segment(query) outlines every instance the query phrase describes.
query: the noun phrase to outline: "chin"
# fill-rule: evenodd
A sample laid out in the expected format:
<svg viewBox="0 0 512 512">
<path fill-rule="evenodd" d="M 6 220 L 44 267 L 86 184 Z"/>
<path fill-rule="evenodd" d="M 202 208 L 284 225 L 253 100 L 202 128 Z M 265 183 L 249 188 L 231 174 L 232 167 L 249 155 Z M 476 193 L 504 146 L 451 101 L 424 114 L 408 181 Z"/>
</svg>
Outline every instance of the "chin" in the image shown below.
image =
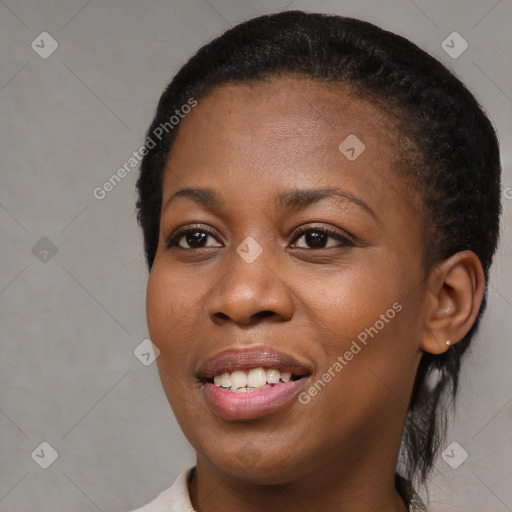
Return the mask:
<svg viewBox="0 0 512 512">
<path fill-rule="evenodd" d="M 231 477 L 253 485 L 279 485 L 301 478 L 301 472 L 298 468 L 303 468 L 307 465 L 302 463 L 297 455 L 291 459 L 290 455 L 291 449 L 284 449 L 280 453 L 264 444 L 260 447 L 254 443 L 249 442 L 234 452 L 210 453 L 208 457 L 199 456 L 197 461 L 205 460 L 219 471 Z"/>
</svg>

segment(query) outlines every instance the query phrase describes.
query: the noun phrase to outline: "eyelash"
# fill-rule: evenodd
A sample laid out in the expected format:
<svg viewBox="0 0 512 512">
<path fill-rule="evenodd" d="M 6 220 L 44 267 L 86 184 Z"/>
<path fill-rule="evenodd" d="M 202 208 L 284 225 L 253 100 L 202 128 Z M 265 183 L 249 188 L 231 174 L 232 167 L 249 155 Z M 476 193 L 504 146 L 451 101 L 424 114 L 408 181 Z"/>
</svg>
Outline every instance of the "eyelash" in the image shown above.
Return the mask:
<svg viewBox="0 0 512 512">
<path fill-rule="evenodd" d="M 295 242 L 308 232 L 315 232 L 325 234 L 343 243 L 338 247 L 343 246 L 350 247 L 356 245 L 356 240 L 351 236 L 348 233 L 344 235 L 334 230 L 327 227 L 308 227 L 296 232 L 292 242 Z M 189 249 L 181 247 L 178 244 L 180 239 L 186 234 L 199 232 L 208 234 L 214 238 L 216 238 L 216 234 L 214 230 L 205 226 L 189 227 L 179 229 L 168 237 L 165 243 L 166 249 L 175 248 L 182 249 L 187 251 L 196 250 L 202 248 L 191 248 Z M 322 249 L 326 249 L 330 247 L 320 248 Z M 315 250 L 313 248 L 306 250 Z"/>
<path fill-rule="evenodd" d="M 193 226 L 185 228 L 180 228 L 169 236 L 166 241 L 166 248 L 176 247 L 180 249 L 189 250 L 195 250 L 193 249 L 187 249 L 179 247 L 177 243 L 181 237 L 187 234 L 199 232 L 206 233 L 212 237 L 216 238 L 216 233 L 210 228 L 204 226 L 200 226 L 196 227 Z"/>
</svg>

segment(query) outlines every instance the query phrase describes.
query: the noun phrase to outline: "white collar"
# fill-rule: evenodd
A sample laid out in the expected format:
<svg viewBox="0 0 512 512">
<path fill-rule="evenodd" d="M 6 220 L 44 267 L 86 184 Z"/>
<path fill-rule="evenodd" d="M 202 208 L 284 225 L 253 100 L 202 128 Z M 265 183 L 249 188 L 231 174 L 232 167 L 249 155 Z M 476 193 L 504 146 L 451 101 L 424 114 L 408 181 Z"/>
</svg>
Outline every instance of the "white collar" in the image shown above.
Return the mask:
<svg viewBox="0 0 512 512">
<path fill-rule="evenodd" d="M 162 492 L 154 499 L 142 507 L 130 512 L 195 512 L 192 506 L 188 490 L 188 482 L 191 472 L 194 468 L 190 468 L 178 476 L 173 485 Z"/>
</svg>

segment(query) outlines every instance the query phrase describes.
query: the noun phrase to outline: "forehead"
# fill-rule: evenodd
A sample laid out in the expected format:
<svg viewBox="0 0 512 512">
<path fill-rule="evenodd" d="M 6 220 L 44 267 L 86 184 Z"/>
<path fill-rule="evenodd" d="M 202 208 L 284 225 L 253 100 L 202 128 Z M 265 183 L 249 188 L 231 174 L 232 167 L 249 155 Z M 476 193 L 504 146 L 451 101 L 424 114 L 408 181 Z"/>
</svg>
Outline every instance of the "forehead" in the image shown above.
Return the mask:
<svg viewBox="0 0 512 512">
<path fill-rule="evenodd" d="M 236 190 L 251 189 L 267 194 L 289 187 L 290 183 L 306 188 L 315 184 L 322 186 L 345 185 L 355 194 L 364 196 L 377 206 L 389 200 L 389 194 L 397 195 L 399 202 L 406 197 L 396 169 L 398 158 L 398 134 L 391 117 L 372 101 L 359 98 L 354 91 L 342 86 L 322 83 L 309 79 L 286 76 L 247 84 L 227 84 L 215 88 L 198 100 L 198 105 L 181 121 L 164 177 L 164 189 L 179 188 L 185 183 L 200 186 L 217 186 L 229 191 L 230 185 Z"/>
<path fill-rule="evenodd" d="M 194 132 L 199 126 L 204 134 L 219 140 L 232 137 L 234 131 L 239 138 L 258 137 L 276 142 L 284 140 L 296 139 L 313 144 L 335 142 L 349 130 L 358 131 L 360 136 L 370 142 L 376 137 L 383 146 L 392 139 L 392 132 L 389 128 L 391 118 L 374 102 L 359 97 L 353 87 L 318 82 L 311 79 L 287 76 L 289 77 L 274 77 L 267 80 L 244 84 L 225 84 L 214 88 L 199 100 L 199 104 L 181 123 L 178 137 L 183 138 L 191 129 L 188 125 L 194 123 Z M 329 141 L 325 136 L 329 134 L 333 137 Z"/>
</svg>

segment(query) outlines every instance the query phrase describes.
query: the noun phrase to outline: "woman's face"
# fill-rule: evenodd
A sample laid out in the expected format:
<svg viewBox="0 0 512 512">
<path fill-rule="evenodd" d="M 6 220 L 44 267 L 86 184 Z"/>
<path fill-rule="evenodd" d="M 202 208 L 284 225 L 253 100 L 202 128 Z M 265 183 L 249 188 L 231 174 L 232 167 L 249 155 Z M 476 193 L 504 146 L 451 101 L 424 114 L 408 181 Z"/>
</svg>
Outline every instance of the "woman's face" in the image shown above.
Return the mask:
<svg viewBox="0 0 512 512">
<path fill-rule="evenodd" d="M 164 174 L 160 240 L 147 289 L 147 314 L 150 337 L 161 352 L 157 362 L 162 383 L 177 420 L 202 461 L 222 472 L 256 483 L 290 481 L 324 468 L 352 468 L 379 449 L 383 459 L 396 457 L 420 353 L 420 338 L 425 299 L 422 260 L 422 227 L 417 198 L 400 180 L 395 164 L 399 138 L 388 117 L 372 104 L 352 97 L 347 92 L 304 79 L 288 77 L 254 85 L 225 85 L 210 91 L 182 121 Z M 174 238 L 179 227 L 190 231 Z M 242 389 L 246 379 L 252 389 Z"/>
</svg>

